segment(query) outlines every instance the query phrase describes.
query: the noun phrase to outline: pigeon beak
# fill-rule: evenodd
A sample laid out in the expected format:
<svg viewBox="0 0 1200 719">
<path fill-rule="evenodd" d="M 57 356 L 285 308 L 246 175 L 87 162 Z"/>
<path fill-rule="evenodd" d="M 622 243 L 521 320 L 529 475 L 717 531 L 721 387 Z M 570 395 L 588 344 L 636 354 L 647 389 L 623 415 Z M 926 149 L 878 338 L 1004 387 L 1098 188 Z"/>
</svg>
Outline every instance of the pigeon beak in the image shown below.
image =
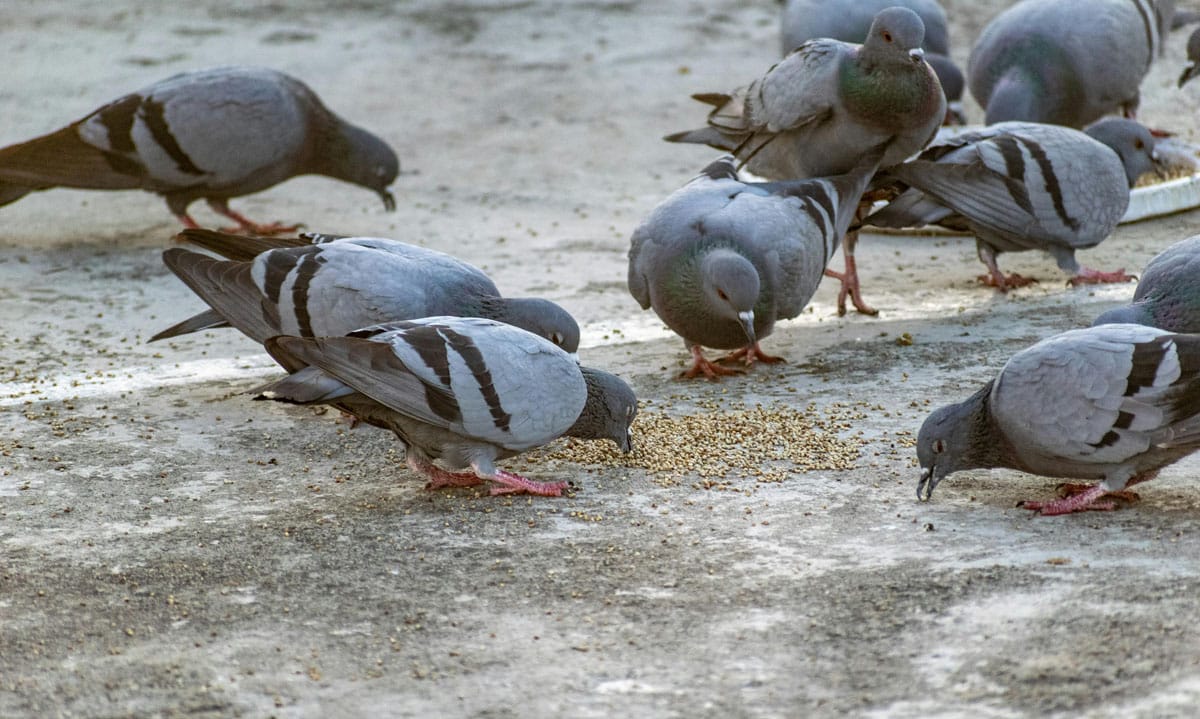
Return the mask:
<svg viewBox="0 0 1200 719">
<path fill-rule="evenodd" d="M 1181 88 L 1191 79 L 1195 76 L 1200 68 L 1200 64 L 1193 64 L 1186 66 L 1179 78 L 1176 87 Z"/>
<path fill-rule="evenodd" d="M 738 313 L 738 318 L 744 332 L 749 340 L 749 344 L 753 344 L 757 341 L 754 326 L 754 314 L 752 310 Z"/>
<path fill-rule="evenodd" d="M 913 48 L 908 51 L 909 56 L 916 62 L 920 62 L 924 60 L 925 53 L 923 48 Z"/>
<path fill-rule="evenodd" d="M 934 467 L 927 468 L 922 468 L 917 489 L 917 497 L 919 501 L 928 501 L 931 497 L 934 489 L 941 479 L 935 479 L 934 474 Z"/>
<path fill-rule="evenodd" d="M 629 428 L 626 431 L 623 442 L 619 442 L 618 444 L 622 452 L 627 454 L 633 451 L 632 430 L 633 429 Z"/>
<path fill-rule="evenodd" d="M 395 211 L 396 207 L 396 203 L 393 195 L 385 189 L 377 191 L 382 200 L 386 211 Z"/>
</svg>

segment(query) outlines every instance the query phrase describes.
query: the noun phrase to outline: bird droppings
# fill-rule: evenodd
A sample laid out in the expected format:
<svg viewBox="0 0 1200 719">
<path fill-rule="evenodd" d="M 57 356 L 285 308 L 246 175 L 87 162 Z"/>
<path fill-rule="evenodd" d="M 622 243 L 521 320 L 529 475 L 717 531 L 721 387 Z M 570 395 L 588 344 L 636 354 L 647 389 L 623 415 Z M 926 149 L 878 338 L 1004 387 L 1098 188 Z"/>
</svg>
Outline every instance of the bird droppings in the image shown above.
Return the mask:
<svg viewBox="0 0 1200 719">
<path fill-rule="evenodd" d="M 727 408 L 712 400 L 700 412 L 678 415 L 642 407 L 633 425 L 634 450 L 626 455 L 608 442 L 589 442 L 566 438 L 527 456 L 532 466 L 555 460 L 605 467 L 622 467 L 646 470 L 659 486 L 674 486 L 691 479 L 695 489 L 728 489 L 745 479 L 759 483 L 782 482 L 800 472 L 855 469 L 862 448 L 867 442 L 861 438 L 842 438 L 838 433 L 850 428 L 853 420 L 862 416 L 858 409 L 839 404 L 820 410 L 814 404 L 802 409 L 780 405 Z"/>
</svg>

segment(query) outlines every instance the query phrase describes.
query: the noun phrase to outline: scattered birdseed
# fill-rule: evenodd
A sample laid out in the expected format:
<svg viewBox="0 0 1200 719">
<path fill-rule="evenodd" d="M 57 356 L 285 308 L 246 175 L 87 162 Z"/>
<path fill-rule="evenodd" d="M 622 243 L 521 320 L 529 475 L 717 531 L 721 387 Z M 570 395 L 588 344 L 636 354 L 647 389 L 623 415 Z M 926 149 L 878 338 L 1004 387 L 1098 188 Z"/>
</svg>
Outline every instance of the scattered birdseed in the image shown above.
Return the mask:
<svg viewBox="0 0 1200 719">
<path fill-rule="evenodd" d="M 797 472 L 854 469 L 864 442 L 863 438 L 843 439 L 836 432 L 849 427 L 849 421 L 862 415 L 847 407 L 834 407 L 823 414 L 812 405 L 803 410 L 781 405 L 766 407 L 725 408 L 713 404 L 696 413 L 676 416 L 642 407 L 633 425 L 634 450 L 626 456 L 610 443 L 564 438 L 524 457 L 533 465 L 558 460 L 581 464 L 634 468 L 648 471 L 659 485 L 674 486 L 686 479 L 694 480 L 693 487 L 705 489 L 731 489 L 727 480 L 747 478 L 760 483 L 785 481 Z"/>
</svg>

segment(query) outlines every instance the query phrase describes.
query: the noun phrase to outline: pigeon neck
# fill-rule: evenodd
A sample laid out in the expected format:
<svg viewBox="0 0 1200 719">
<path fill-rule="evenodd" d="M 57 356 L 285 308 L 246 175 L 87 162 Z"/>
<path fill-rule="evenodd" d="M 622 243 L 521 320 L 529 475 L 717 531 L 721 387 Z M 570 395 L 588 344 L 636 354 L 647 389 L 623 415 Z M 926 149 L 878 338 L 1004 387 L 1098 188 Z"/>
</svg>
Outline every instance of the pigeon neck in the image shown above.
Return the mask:
<svg viewBox="0 0 1200 719">
<path fill-rule="evenodd" d="M 623 452 L 631 451 L 630 426 L 636 413 L 637 400 L 632 390 L 625 382 L 614 375 L 587 367 L 579 367 L 586 385 L 586 401 L 578 418 L 565 435 L 582 439 L 609 439 L 615 442 Z"/>
<path fill-rule="evenodd" d="M 857 62 L 843 62 L 840 77 L 843 101 L 850 114 L 876 126 L 901 130 L 916 121 L 924 121 L 942 98 L 942 90 L 934 74 L 926 62 L 914 62 L 906 56 L 902 61 L 890 56 L 878 57 L 860 49 Z"/>
<path fill-rule="evenodd" d="M 953 471 L 1002 467 L 1020 469 L 1012 459 L 1014 455 L 1001 429 L 997 426 L 990 410 L 990 397 L 995 383 L 994 379 L 960 405 L 965 416 L 956 427 L 956 436 L 951 439 L 950 444 L 961 449 Z"/>
</svg>

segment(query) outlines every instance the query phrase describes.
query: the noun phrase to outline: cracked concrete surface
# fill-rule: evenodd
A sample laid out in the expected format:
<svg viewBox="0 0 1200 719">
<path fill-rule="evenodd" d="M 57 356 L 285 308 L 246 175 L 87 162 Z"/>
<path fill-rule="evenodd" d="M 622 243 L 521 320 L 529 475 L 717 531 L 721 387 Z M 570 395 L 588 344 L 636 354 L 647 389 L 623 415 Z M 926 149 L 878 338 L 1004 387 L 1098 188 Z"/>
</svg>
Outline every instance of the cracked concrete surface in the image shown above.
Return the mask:
<svg viewBox="0 0 1200 719">
<path fill-rule="evenodd" d="M 536 477 L 571 479 L 577 488 L 565 499 L 493 498 L 466 491 L 427 493 L 405 468 L 392 436 L 370 428 L 350 430 L 330 413 L 254 402 L 244 393 L 276 374 L 261 348 L 227 330 L 146 346 L 147 336 L 203 307 L 158 259 L 177 227 L 160 200 L 144 193 L 45 191 L 0 211 L 0 716 L 645 717 L 1192 716 L 1200 699 L 1200 484 L 1200 459 L 1185 459 L 1139 490 L 1143 499 L 1116 512 L 1034 519 L 1014 504 L 1053 493 L 1053 480 L 1000 471 L 962 473 L 942 483 L 932 503 L 918 503 L 912 438 L 929 408 L 965 397 L 1017 350 L 1129 299 L 1133 286 L 1069 289 L 1048 256 L 1006 254 L 1003 266 L 1042 281 L 1004 297 L 973 283 L 982 268 L 967 237 L 866 236 L 859 248 L 865 295 L 881 316 L 836 318 L 833 287 L 822 286 L 809 313 L 778 326 L 763 348 L 790 361 L 717 384 L 674 381 L 686 358 L 680 342 L 634 304 L 623 286 L 629 235 L 643 214 L 712 158 L 711 150 L 663 144 L 660 135 L 700 124 L 705 110 L 689 93 L 734 88 L 775 61 L 776 2 L 312 2 L 259 6 L 204 0 L 169 15 L 143 0 L 5 6 L 2 145 L 52 130 L 119 94 L 183 69 L 230 62 L 270 64 L 303 77 L 338 111 L 394 144 L 405 171 L 394 186 L 400 209 L 385 215 L 369 191 L 306 177 L 233 203 L 256 220 L 305 220 L 313 230 L 389 236 L 449 251 L 487 269 L 507 294 L 543 294 L 569 308 L 584 326 L 583 360 L 621 374 L 660 411 L 687 412 L 698 404 L 814 407 L 829 416 L 852 416 L 838 435 L 862 446 L 854 469 L 796 472 L 780 483 L 735 471 L 716 489 L 664 481 L 645 470 L 546 460 L 525 468 Z M 1175 89 L 1187 32 L 1179 31 L 1144 86 L 1142 119 L 1194 139 L 1200 88 Z M 1195 232 L 1195 212 L 1129 225 L 1082 258 L 1088 265 L 1137 271 L 1160 249 Z M 947 2 L 957 56 L 1004 2 Z"/>
</svg>

